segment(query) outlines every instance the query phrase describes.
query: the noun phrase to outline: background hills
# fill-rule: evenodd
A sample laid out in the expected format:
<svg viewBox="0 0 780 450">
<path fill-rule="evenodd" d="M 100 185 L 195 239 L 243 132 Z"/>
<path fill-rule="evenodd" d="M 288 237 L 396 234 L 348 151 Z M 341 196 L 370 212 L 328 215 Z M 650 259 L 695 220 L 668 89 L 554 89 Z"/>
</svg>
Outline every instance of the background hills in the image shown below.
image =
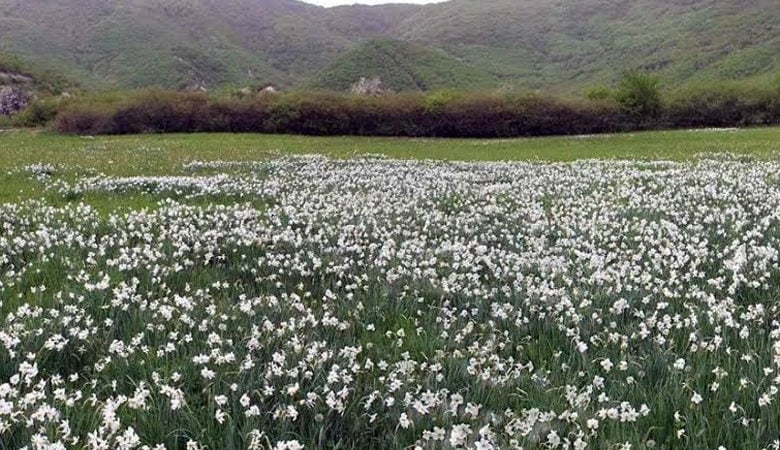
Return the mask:
<svg viewBox="0 0 780 450">
<path fill-rule="evenodd" d="M 723 79 L 762 79 L 776 76 L 780 67 L 780 6 L 776 0 L 458 0 L 430 5 L 345 6 L 328 9 L 292 0 L 0 0 L 0 50 L 24 60 L 22 74 L 55 72 L 86 87 L 114 87 L 131 88 L 149 86 L 184 89 L 254 86 L 309 87 L 344 89 L 362 76 L 379 76 L 394 90 L 514 88 L 578 92 L 590 86 L 610 84 L 626 69 L 640 69 L 657 72 L 668 86 Z"/>
</svg>

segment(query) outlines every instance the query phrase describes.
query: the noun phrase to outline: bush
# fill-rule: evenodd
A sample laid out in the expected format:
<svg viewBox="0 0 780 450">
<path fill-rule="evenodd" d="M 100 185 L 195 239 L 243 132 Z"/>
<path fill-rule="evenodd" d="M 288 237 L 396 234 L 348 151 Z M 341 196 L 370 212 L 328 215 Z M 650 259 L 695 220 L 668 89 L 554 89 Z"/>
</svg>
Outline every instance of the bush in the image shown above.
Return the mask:
<svg viewBox="0 0 780 450">
<path fill-rule="evenodd" d="M 204 131 L 209 131 L 208 125 L 211 118 L 207 110 L 208 99 L 204 94 L 192 93 L 177 93 L 154 90 L 150 90 L 134 95 L 131 99 L 115 111 L 112 117 L 114 133 L 123 134 Z"/>
<path fill-rule="evenodd" d="M 419 94 L 396 94 L 380 98 L 352 97 L 350 111 L 351 128 L 356 132 L 351 134 L 370 136 L 426 136 L 425 131 L 428 127 Z"/>
<path fill-rule="evenodd" d="M 208 117 L 202 121 L 203 129 L 199 131 L 224 132 L 256 132 L 263 131 L 268 118 L 268 108 L 266 104 L 259 102 L 255 102 L 245 98 L 238 101 L 224 100 L 219 100 L 209 104 L 207 113 Z"/>
<path fill-rule="evenodd" d="M 57 114 L 55 125 L 60 132 L 80 134 L 110 133 L 115 134 L 181 132 L 250 132 L 319 135 L 473 137 L 477 138 L 586 134 L 623 131 L 656 127 L 733 126 L 779 123 L 780 94 L 767 87 L 748 89 L 740 84 L 728 89 L 722 87 L 680 92 L 662 104 L 657 93 L 657 83 L 643 75 L 623 82 L 618 98 L 567 100 L 524 94 L 475 93 L 450 92 L 395 94 L 379 96 L 352 95 L 323 92 L 299 92 L 250 96 L 240 99 L 216 98 L 200 93 L 179 93 L 153 90 L 121 94 L 99 94 L 68 102 Z M 50 111 L 46 110 L 32 116 L 44 118 Z"/>
<path fill-rule="evenodd" d="M 584 97 L 589 100 L 609 100 L 615 98 L 615 92 L 608 88 L 603 86 L 597 86 L 586 89 L 583 93 Z"/>
<path fill-rule="evenodd" d="M 59 111 L 63 106 L 64 100 L 57 97 L 47 97 L 49 98 L 39 99 L 34 101 L 25 109 L 13 117 L 11 122 L 14 126 L 21 127 L 42 127 L 47 125 L 53 121 Z"/>
<path fill-rule="evenodd" d="M 91 135 L 116 133 L 116 129 L 113 125 L 111 118 L 112 112 L 108 107 L 101 107 L 97 105 L 85 104 L 70 105 L 57 114 L 54 125 L 58 131 L 68 134 Z"/>
<path fill-rule="evenodd" d="M 664 122 L 668 126 L 693 128 L 698 127 L 728 127 L 758 125 L 771 125 L 780 123 L 780 92 L 767 85 L 759 85 L 734 82 L 723 82 L 691 86 L 680 90 L 672 95 L 665 110 Z"/>
<path fill-rule="evenodd" d="M 656 76 L 641 72 L 635 71 L 624 72 L 620 80 L 615 96 L 616 99 L 626 113 L 640 122 L 651 122 L 660 115 L 661 109 L 660 79 Z"/>
</svg>

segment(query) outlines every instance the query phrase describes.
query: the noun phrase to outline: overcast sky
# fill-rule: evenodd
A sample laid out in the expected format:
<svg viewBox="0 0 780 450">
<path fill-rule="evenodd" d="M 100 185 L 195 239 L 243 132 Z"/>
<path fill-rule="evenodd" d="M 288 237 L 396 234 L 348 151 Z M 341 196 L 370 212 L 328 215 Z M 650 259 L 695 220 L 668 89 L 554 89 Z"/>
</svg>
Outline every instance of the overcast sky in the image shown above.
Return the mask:
<svg viewBox="0 0 780 450">
<path fill-rule="evenodd" d="M 348 5 L 357 3 L 364 4 L 373 5 L 389 3 L 411 3 L 418 4 L 439 3 L 447 0 L 302 0 L 306 2 L 327 7 L 341 5 Z"/>
</svg>

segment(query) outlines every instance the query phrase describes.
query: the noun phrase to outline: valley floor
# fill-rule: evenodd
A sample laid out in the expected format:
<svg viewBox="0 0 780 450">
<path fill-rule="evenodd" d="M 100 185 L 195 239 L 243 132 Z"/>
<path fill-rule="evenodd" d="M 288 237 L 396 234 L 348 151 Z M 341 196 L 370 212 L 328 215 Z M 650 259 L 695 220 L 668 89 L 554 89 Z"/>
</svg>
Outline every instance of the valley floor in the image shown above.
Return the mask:
<svg viewBox="0 0 780 450">
<path fill-rule="evenodd" d="M 0 132 L 0 448 L 187 450 L 405 449 L 656 448 L 780 448 L 780 128 L 686 131 L 518 140 L 436 140 L 237 135 L 162 135 L 80 138 L 29 131 Z"/>
<path fill-rule="evenodd" d="M 85 168 L 109 175 L 170 175 L 183 173 L 181 166 L 190 161 L 228 160 L 243 161 L 259 161 L 283 155 L 315 153 L 338 158 L 369 154 L 381 154 L 390 158 L 477 161 L 572 161 L 582 159 L 650 159 L 688 160 L 704 154 L 726 152 L 766 157 L 780 151 L 780 127 L 767 128 L 695 130 L 670 131 L 567 137 L 504 139 L 419 139 L 352 137 L 317 137 L 251 134 L 180 134 L 82 137 L 64 136 L 37 130 L 6 130 L 0 134 L 0 176 L 13 169 L 37 163 L 58 165 L 61 176 L 68 177 L 70 169 Z M 25 179 L 6 174 L 0 185 L 0 202 L 37 196 L 41 193 Z"/>
</svg>

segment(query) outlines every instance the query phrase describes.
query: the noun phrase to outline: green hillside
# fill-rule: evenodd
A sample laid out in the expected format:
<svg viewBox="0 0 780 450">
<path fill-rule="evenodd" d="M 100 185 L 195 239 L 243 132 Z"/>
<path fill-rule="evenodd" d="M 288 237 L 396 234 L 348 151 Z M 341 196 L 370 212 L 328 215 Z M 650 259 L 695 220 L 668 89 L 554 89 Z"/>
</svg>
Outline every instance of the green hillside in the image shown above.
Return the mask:
<svg viewBox="0 0 780 450">
<path fill-rule="evenodd" d="M 0 50 L 11 52 L 44 70 L 54 70 L 89 87 L 136 87 L 153 85 L 181 89 L 211 89 L 226 85 L 241 86 L 272 83 L 285 88 L 300 86 L 346 87 L 357 77 L 375 72 L 398 89 L 505 87 L 577 92 L 589 86 L 612 83 L 625 69 L 655 70 L 669 87 L 696 81 L 771 77 L 780 67 L 780 7 L 775 0 L 578 0 L 458 0 L 430 5 L 346 6 L 328 9 L 293 0 L 0 0 Z"/>
<path fill-rule="evenodd" d="M 336 90 L 348 90 L 353 83 L 362 77 L 379 77 L 387 87 L 395 91 L 421 91 L 454 88 L 470 90 L 484 89 L 497 84 L 497 78 L 487 72 L 465 63 L 440 50 L 388 39 L 377 39 L 368 42 L 348 51 L 315 77 L 311 85 L 317 88 Z"/>
<path fill-rule="evenodd" d="M 43 0 L 0 0 L 0 46 L 38 64 L 57 68 L 70 77 L 82 80 L 87 84 L 102 86 L 136 87 L 154 85 L 175 88 L 212 88 L 219 85 L 273 82 L 291 84 L 303 77 L 289 78 L 290 73 L 304 74 L 311 67 L 321 67 L 328 63 L 348 41 L 335 45 L 341 39 L 329 35 L 307 5 L 290 0 L 97 0 L 66 0 L 54 2 Z"/>
<path fill-rule="evenodd" d="M 59 93 L 68 88 L 74 87 L 75 85 L 58 74 L 53 72 L 44 70 L 39 67 L 32 65 L 15 55 L 0 51 L 0 86 L 17 86 L 29 90 L 44 93 Z"/>
<path fill-rule="evenodd" d="M 421 42 L 433 42 L 474 65 L 485 68 L 504 80 L 535 88 L 549 87 L 566 89 L 611 82 L 625 69 L 641 69 L 657 72 L 667 83 L 678 84 L 690 81 L 746 78 L 770 72 L 778 66 L 780 51 L 780 5 L 774 0 L 675 0 L 671 1 L 629 0 L 588 0 L 577 2 L 545 0 L 492 0 L 483 3 L 463 0 L 410 18 L 402 23 L 399 33 L 404 39 Z"/>
</svg>

